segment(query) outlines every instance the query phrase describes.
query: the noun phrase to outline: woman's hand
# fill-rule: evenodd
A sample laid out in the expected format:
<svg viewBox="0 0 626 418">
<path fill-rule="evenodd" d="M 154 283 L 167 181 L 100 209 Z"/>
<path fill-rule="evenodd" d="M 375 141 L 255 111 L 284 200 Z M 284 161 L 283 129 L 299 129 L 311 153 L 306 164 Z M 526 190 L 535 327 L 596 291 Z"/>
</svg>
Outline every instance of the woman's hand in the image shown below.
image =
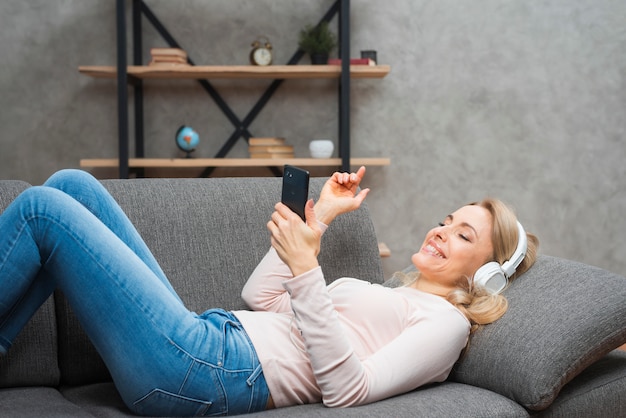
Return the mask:
<svg viewBox="0 0 626 418">
<path fill-rule="evenodd" d="M 267 226 L 271 235 L 271 244 L 282 260 L 288 266 L 295 277 L 319 266 L 317 256 L 319 254 L 322 232 L 317 222 L 312 200 L 308 200 L 305 209 L 306 223 L 285 205 L 279 202 L 275 205 L 275 209 Z"/>
<path fill-rule="evenodd" d="M 368 188 L 362 190 L 357 194 L 358 187 L 365 174 L 366 168 L 362 165 L 356 173 L 345 173 L 335 172 L 327 181 L 321 191 L 319 199 L 314 208 L 317 219 L 328 226 L 338 215 L 358 209 L 366 197 L 369 192 Z"/>
</svg>

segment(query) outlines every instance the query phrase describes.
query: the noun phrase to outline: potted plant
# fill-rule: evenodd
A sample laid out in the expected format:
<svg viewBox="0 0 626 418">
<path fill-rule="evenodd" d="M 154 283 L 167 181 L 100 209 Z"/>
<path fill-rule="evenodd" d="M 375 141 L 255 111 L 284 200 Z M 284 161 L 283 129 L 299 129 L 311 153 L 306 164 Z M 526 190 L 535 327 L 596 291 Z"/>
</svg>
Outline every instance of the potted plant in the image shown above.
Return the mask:
<svg viewBox="0 0 626 418">
<path fill-rule="evenodd" d="M 320 65 L 327 64 L 330 52 L 337 46 L 337 40 L 335 34 L 329 30 L 328 22 L 324 21 L 316 26 L 308 25 L 300 31 L 299 40 L 299 48 L 310 55 L 311 63 L 315 65 Z"/>
</svg>

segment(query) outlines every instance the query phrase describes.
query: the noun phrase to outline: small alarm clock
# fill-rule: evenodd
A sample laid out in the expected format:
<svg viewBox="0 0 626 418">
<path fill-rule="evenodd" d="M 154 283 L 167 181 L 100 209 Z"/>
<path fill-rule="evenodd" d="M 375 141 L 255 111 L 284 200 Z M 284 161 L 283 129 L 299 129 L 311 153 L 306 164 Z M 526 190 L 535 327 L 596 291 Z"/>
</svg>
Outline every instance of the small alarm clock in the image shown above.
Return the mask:
<svg viewBox="0 0 626 418">
<path fill-rule="evenodd" d="M 253 65 L 263 66 L 267 66 L 272 64 L 273 57 L 272 52 L 272 46 L 268 38 L 263 36 L 259 36 L 251 45 L 252 49 L 249 56 L 250 63 Z"/>
</svg>

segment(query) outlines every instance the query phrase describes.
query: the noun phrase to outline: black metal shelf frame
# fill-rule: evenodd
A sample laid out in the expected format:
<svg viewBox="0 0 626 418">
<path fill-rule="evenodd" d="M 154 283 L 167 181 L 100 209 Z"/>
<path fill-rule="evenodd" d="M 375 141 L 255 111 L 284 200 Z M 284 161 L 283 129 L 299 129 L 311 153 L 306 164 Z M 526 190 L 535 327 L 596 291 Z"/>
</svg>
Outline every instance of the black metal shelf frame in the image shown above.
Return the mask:
<svg viewBox="0 0 626 418">
<path fill-rule="evenodd" d="M 143 80 L 128 75 L 126 12 L 127 0 L 117 0 L 116 5 L 118 116 L 119 178 L 128 178 L 130 173 L 129 166 L 129 135 L 128 84 L 132 84 L 134 91 L 135 158 L 144 158 L 143 87 Z M 339 117 L 338 150 L 342 163 L 341 171 L 350 171 L 350 72 L 349 65 L 350 49 L 349 40 L 350 23 L 349 19 L 350 0 L 336 0 L 319 22 L 329 22 L 338 14 L 339 56 L 342 62 L 339 83 Z M 248 128 L 285 79 L 274 79 L 245 117 L 240 120 L 208 80 L 200 79 L 199 83 L 206 91 L 235 128 L 233 132 L 215 155 L 215 158 L 224 158 L 240 138 L 247 140 L 253 136 Z M 183 48 L 174 38 L 143 0 L 132 0 L 132 65 L 142 65 L 142 17 L 146 18 L 170 47 Z M 305 53 L 297 49 L 286 65 L 296 65 Z M 215 168 L 207 167 L 201 176 L 209 176 Z M 272 166 L 273 173 L 280 176 L 280 170 Z M 190 65 L 196 65 L 189 56 L 188 61 Z"/>
</svg>

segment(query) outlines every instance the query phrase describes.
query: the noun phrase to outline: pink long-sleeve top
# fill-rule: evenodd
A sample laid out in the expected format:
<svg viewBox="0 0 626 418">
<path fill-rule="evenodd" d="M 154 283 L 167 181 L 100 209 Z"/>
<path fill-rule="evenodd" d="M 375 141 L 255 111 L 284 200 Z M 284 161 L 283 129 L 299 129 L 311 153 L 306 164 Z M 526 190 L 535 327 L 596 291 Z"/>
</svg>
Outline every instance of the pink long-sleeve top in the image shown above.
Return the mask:
<svg viewBox="0 0 626 418">
<path fill-rule="evenodd" d="M 253 311 L 234 311 L 245 328 L 258 354 L 270 392 L 276 407 L 298 404 L 323 402 L 326 406 L 337 407 L 365 404 L 410 391 L 424 384 L 445 380 L 468 339 L 470 324 L 463 314 L 443 298 L 408 287 L 392 289 L 353 278 L 341 278 L 326 286 L 321 266 L 295 277 L 272 248 L 252 274 L 242 292 L 242 297 Z"/>
</svg>

